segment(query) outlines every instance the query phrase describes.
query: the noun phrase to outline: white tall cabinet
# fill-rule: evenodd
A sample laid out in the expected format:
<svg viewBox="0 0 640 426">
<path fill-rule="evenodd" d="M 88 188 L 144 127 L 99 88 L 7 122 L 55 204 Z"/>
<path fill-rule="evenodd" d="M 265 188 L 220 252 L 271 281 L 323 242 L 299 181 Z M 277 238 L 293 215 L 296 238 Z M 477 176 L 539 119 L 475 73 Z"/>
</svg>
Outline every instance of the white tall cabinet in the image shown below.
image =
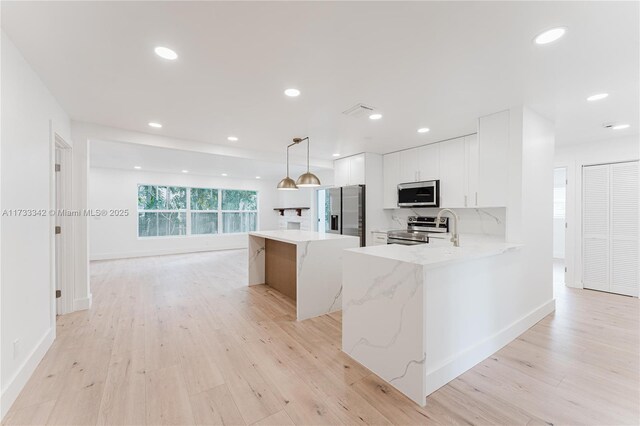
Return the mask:
<svg viewBox="0 0 640 426">
<path fill-rule="evenodd" d="M 638 202 L 639 180 L 638 161 L 583 167 L 582 198 L 583 208 L 582 229 L 583 237 L 582 257 L 583 271 L 583 284 L 584 288 L 634 296 L 639 294 L 639 222 Z"/>
</svg>

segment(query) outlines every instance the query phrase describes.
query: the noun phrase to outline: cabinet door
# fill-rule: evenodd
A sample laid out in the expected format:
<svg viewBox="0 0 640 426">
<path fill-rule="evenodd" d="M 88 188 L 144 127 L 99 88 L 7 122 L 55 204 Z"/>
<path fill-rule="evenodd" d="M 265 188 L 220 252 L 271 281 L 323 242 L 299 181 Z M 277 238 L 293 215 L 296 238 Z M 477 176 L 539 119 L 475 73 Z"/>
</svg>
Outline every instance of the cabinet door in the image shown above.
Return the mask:
<svg viewBox="0 0 640 426">
<path fill-rule="evenodd" d="M 397 208 L 397 186 L 400 181 L 400 153 L 398 152 L 383 155 L 383 208 Z"/>
<path fill-rule="evenodd" d="M 479 149 L 478 190 L 478 205 L 482 207 L 501 207 L 506 206 L 507 192 L 508 168 L 509 122 L 509 111 L 505 111 L 480 118 L 478 127 Z"/>
<path fill-rule="evenodd" d="M 335 160 L 334 163 L 334 186 L 338 187 L 345 186 L 349 185 L 350 165 L 350 158 L 343 158 L 345 159 Z"/>
<path fill-rule="evenodd" d="M 437 180 L 440 179 L 440 163 L 439 152 L 441 143 L 436 143 L 418 148 L 418 172 L 417 181 Z"/>
<path fill-rule="evenodd" d="M 464 179 L 465 185 L 464 203 L 465 207 L 476 207 L 478 198 L 478 179 L 479 157 L 479 144 L 477 134 L 473 134 L 465 137 L 464 140 L 465 148 L 464 159 L 465 175 Z"/>
<path fill-rule="evenodd" d="M 348 158 L 349 160 L 349 174 L 348 185 L 352 185 L 365 184 L 365 154 L 363 153 Z"/>
<path fill-rule="evenodd" d="M 400 183 L 413 182 L 418 181 L 419 157 L 419 148 L 412 149 L 406 150 L 400 152 Z"/>
<path fill-rule="evenodd" d="M 440 157 L 440 206 L 448 208 L 458 208 L 465 207 L 465 199 L 466 191 L 465 179 L 466 175 L 465 170 L 465 138 L 463 137 L 440 143 L 439 155 Z"/>
</svg>

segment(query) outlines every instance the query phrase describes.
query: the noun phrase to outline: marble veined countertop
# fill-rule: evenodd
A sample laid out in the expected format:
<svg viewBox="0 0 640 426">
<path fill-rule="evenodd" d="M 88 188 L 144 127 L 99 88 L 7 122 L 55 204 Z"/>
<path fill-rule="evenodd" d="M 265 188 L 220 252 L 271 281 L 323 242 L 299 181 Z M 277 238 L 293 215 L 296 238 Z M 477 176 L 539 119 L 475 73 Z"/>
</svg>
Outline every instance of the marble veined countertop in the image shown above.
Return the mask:
<svg viewBox="0 0 640 426">
<path fill-rule="evenodd" d="M 358 239 L 358 237 L 338 234 L 296 230 L 271 230 L 269 231 L 259 231 L 249 232 L 249 235 L 257 237 L 271 239 L 294 244 L 316 241 L 348 239 Z"/>
<path fill-rule="evenodd" d="M 522 247 L 522 244 L 508 243 L 498 238 L 480 235 L 465 234 L 460 236 L 460 247 L 454 247 L 448 238 L 443 240 L 433 241 L 428 244 L 414 245 L 401 245 L 395 244 L 372 246 L 352 249 L 348 250 L 358 253 L 426 266 L 437 267 L 452 263 L 462 262 L 479 258 L 497 255 Z"/>
</svg>

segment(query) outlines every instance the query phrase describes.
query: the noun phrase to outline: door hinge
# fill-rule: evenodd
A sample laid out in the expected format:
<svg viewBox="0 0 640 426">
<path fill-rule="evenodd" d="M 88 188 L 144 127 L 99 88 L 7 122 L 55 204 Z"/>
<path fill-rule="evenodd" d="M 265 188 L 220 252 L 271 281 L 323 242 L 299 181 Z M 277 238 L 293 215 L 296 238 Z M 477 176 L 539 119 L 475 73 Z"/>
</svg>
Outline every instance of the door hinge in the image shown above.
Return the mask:
<svg viewBox="0 0 640 426">
<path fill-rule="evenodd" d="M 55 226 L 55 232 L 56 236 L 57 234 L 61 234 L 61 226 Z"/>
<path fill-rule="evenodd" d="M 568 228 L 568 224 L 569 223 L 565 222 L 565 228 Z"/>
<path fill-rule="evenodd" d="M 565 267 L 564 270 L 565 274 L 567 271 L 567 267 Z"/>
<path fill-rule="evenodd" d="M 56 298 L 61 298 L 61 290 L 56 290 Z"/>
<path fill-rule="evenodd" d="M 59 164 L 55 164 L 55 172 L 60 172 L 61 170 L 61 165 Z"/>
</svg>

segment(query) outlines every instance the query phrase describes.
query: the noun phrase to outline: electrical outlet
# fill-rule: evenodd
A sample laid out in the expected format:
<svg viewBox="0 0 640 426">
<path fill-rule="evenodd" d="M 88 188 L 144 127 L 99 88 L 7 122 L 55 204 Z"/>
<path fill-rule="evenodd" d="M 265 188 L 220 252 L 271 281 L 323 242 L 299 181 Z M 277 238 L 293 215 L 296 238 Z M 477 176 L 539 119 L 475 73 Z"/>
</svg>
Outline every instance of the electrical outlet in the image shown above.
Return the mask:
<svg viewBox="0 0 640 426">
<path fill-rule="evenodd" d="M 20 339 L 17 339 L 13 341 L 13 358 L 16 359 L 18 358 L 20 351 Z"/>
</svg>

